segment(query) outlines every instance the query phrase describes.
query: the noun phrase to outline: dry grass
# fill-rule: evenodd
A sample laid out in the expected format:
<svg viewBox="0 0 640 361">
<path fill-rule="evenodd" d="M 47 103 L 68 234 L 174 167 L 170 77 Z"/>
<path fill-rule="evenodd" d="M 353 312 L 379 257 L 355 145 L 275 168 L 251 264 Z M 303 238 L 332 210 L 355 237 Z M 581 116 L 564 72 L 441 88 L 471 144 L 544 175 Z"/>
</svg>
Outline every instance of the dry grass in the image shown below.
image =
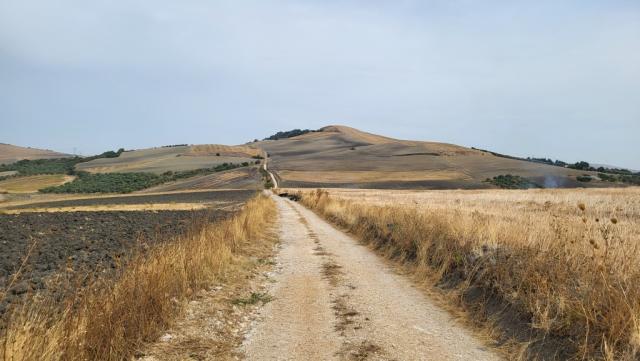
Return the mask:
<svg viewBox="0 0 640 361">
<path fill-rule="evenodd" d="M 224 155 L 216 156 L 216 153 L 198 152 L 193 153 L 192 150 L 198 146 L 178 146 L 176 147 L 153 148 L 130 151 L 123 153 L 117 158 L 103 158 L 97 159 L 87 162 L 80 163 L 75 167 L 78 170 L 96 173 L 123 172 L 150 172 L 160 174 L 169 171 L 183 171 L 201 168 L 208 168 L 225 163 L 234 163 L 239 164 L 243 162 L 249 162 L 256 161 L 248 155 L 240 152 L 230 152 Z"/>
<path fill-rule="evenodd" d="M 17 171 L 3 171 L 5 172 L 0 172 L 0 177 L 3 177 L 10 176 L 14 175 L 18 173 Z"/>
<path fill-rule="evenodd" d="M 418 171 L 352 171 L 315 171 L 311 170 L 307 171 L 282 170 L 277 174 L 288 181 L 309 182 L 340 183 L 379 182 L 397 182 L 420 181 L 445 180 L 470 180 L 470 177 L 462 172 L 454 170 Z"/>
<path fill-rule="evenodd" d="M 473 149 L 442 143 L 398 140 L 359 131 L 355 129 L 341 126 L 331 126 L 319 131 L 292 138 L 256 143 L 270 155 L 270 169 L 277 174 L 283 187 L 325 187 L 341 183 L 359 183 L 364 187 L 387 189 L 397 188 L 412 189 L 420 188 L 425 189 L 483 189 L 492 187 L 484 180 L 499 175 L 509 174 L 523 176 L 548 187 L 611 186 L 615 184 L 595 180 L 587 184 L 576 181 L 576 177 L 586 173 L 596 176 L 595 172 L 586 172 L 543 164 L 499 157 Z"/>
<path fill-rule="evenodd" d="M 504 343 L 512 342 L 521 347 L 525 358 L 637 360 L 640 355 L 640 188 L 622 189 L 507 191 L 439 191 L 413 192 L 340 190 L 304 192 L 303 203 L 383 251 L 390 257 L 410 265 L 418 275 L 448 290 L 479 324 L 498 330 Z"/>
<path fill-rule="evenodd" d="M 261 189 L 261 180 L 259 171 L 257 166 L 249 166 L 201 176 L 197 176 L 159 185 L 145 190 L 139 191 L 139 193 L 147 193 L 163 191 L 190 190 L 198 190 L 202 189 L 206 190 L 219 189 Z"/>
<path fill-rule="evenodd" d="M 261 155 L 264 153 L 259 149 L 247 146 L 232 146 L 212 144 L 205 144 L 203 145 L 195 145 L 190 147 L 189 151 L 185 153 L 185 155 L 194 156 L 214 156 L 220 153 L 220 156 L 241 157 L 251 157 Z"/>
<path fill-rule="evenodd" d="M 0 164 L 9 164 L 22 159 L 40 159 L 59 158 L 68 157 L 71 155 L 56 152 L 49 150 L 40 149 L 25 147 L 16 146 L 8 144 L 0 143 Z"/>
<path fill-rule="evenodd" d="M 15 313 L 0 339 L 0 355 L 7 360 L 115 360 L 130 359 L 140 346 L 157 338 L 162 330 L 167 329 L 184 308 L 185 301 L 196 292 L 209 286 L 227 273 L 234 271 L 234 265 L 246 248 L 254 247 L 263 238 L 266 229 L 275 217 L 275 204 L 264 195 L 248 202 L 244 209 L 232 218 L 218 223 L 206 225 L 190 234 L 150 250 L 144 255 L 136 256 L 117 278 L 94 283 L 61 302 L 50 300 L 32 301 L 30 305 Z"/>
<path fill-rule="evenodd" d="M 0 191 L 3 191 L 13 193 L 31 193 L 36 192 L 40 189 L 47 187 L 60 185 L 72 181 L 76 177 L 60 174 L 52 174 L 50 175 L 40 175 L 21 177 L 11 178 L 1 181 L 0 182 Z"/>
</svg>

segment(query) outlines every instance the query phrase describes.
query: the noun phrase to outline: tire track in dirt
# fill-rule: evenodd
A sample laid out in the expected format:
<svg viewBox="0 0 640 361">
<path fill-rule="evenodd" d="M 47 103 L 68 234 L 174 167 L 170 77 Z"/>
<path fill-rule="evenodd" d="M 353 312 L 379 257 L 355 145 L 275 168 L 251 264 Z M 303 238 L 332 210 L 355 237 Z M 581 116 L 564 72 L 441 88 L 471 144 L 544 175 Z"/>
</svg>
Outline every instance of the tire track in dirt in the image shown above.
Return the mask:
<svg viewBox="0 0 640 361">
<path fill-rule="evenodd" d="M 454 321 L 448 313 L 438 307 L 404 277 L 393 272 L 376 255 L 353 239 L 325 222 L 312 212 L 298 204 L 275 196 L 281 215 L 280 237 L 283 246 L 277 261 L 282 265 L 271 293 L 275 300 L 264 307 L 262 319 L 256 323 L 254 331 L 249 334 L 245 343 L 245 355 L 248 360 L 499 360 L 502 359 L 487 349 L 465 329 Z"/>
<path fill-rule="evenodd" d="M 263 308 L 254 328 L 247 334 L 242 349 L 247 360 L 333 360 L 339 347 L 339 342 L 333 330 L 334 317 L 331 307 L 331 289 L 323 277 L 321 259 L 314 254 L 315 243 L 309 238 L 304 222 L 293 209 L 283 202 L 278 201 L 280 216 L 280 252 L 276 258 L 277 270 L 273 276 L 274 282 L 269 292 L 274 299 Z"/>
<path fill-rule="evenodd" d="M 314 254 L 322 258 L 322 272 L 325 279 L 332 288 L 332 307 L 335 316 L 334 325 L 334 329 L 338 334 L 341 345 L 335 356 L 341 360 L 386 360 L 393 359 L 386 356 L 382 348 L 361 336 L 359 337 L 354 332 L 363 328 L 363 323 L 370 320 L 367 318 L 363 318 L 354 305 L 349 300 L 350 292 L 356 288 L 345 281 L 341 270 L 342 266 L 336 263 L 334 255 L 326 250 L 321 244 L 320 240 L 304 217 L 297 208 L 293 208 L 298 215 L 301 222 L 307 230 L 307 235 L 316 245 Z"/>
</svg>

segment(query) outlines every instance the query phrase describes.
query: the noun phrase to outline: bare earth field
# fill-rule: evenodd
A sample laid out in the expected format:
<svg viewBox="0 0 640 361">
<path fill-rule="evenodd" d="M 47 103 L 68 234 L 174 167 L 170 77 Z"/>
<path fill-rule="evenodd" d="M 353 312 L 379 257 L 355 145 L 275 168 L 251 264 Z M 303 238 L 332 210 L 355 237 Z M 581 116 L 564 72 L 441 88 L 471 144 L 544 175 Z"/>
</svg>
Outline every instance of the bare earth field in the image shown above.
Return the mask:
<svg viewBox="0 0 640 361">
<path fill-rule="evenodd" d="M 0 244 L 2 248 L 0 255 L 0 289 L 9 293 L 0 303 L 0 316 L 11 303 L 16 303 L 27 293 L 44 290 L 52 286 L 54 291 L 64 291 L 52 276 L 60 277 L 62 273 L 71 278 L 74 273 L 87 274 L 115 269 L 123 264 L 132 252 L 170 239 L 185 232 L 197 222 L 214 221 L 228 216 L 229 212 L 212 210 L 194 211 L 168 211 L 98 212 L 26 213 L 14 215 L 0 215 Z"/>
<path fill-rule="evenodd" d="M 1 313 L 11 304 L 18 302 L 26 294 L 50 288 L 61 292 L 66 290 L 54 277 L 73 278 L 73 274 L 92 275 L 101 270 L 114 269 L 120 265 L 134 252 L 168 240 L 204 223 L 213 223 L 228 217 L 256 193 L 250 190 L 215 191 L 100 197 L 63 200 L 17 206 L 4 211 L 11 214 L 0 214 L 0 244 L 2 248 L 0 255 L 0 295 L 4 294 L 0 308 Z M 90 277 L 81 282 L 89 282 Z"/>
</svg>

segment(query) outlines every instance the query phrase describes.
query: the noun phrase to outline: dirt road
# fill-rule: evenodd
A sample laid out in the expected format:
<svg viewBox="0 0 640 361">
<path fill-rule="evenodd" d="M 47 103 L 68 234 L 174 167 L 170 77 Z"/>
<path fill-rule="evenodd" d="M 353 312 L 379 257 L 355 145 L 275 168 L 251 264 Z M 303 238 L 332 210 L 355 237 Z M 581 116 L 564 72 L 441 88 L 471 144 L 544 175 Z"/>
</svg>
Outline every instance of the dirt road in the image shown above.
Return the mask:
<svg viewBox="0 0 640 361">
<path fill-rule="evenodd" d="M 263 167 L 264 171 L 266 171 L 269 175 L 271 179 L 273 184 L 273 188 L 278 188 L 278 183 L 276 178 L 272 172 L 268 169 L 268 157 L 264 159 Z"/>
<path fill-rule="evenodd" d="M 382 260 L 352 238 L 339 231 L 299 204 L 276 197 L 280 215 L 281 250 L 276 259 L 278 266 L 268 290 L 274 299 L 263 308 L 245 340 L 241 350 L 248 360 L 499 360 L 499 356 L 484 348 L 480 342 L 412 285 L 410 281 L 389 269 Z"/>
</svg>

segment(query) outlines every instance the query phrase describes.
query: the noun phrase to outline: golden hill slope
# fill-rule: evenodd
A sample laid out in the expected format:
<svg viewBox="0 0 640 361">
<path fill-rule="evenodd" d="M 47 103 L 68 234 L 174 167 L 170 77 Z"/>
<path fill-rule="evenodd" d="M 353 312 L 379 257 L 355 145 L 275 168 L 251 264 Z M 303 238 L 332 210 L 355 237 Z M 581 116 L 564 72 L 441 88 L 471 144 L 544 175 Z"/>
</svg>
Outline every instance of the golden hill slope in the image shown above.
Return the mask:
<svg viewBox="0 0 640 361">
<path fill-rule="evenodd" d="M 291 138 L 272 141 L 263 141 L 255 144 L 269 153 L 271 168 L 280 179 L 282 187 L 339 187 L 362 188 L 483 188 L 493 187 L 485 179 L 504 174 L 520 175 L 547 187 L 604 186 L 608 184 L 596 181 L 586 184 L 577 182 L 576 177 L 586 172 L 496 156 L 487 152 L 445 143 L 400 140 L 364 132 L 345 126 L 333 125 L 322 128 L 318 131 Z"/>
<path fill-rule="evenodd" d="M 118 158 L 102 158 L 78 164 L 75 169 L 96 173 L 125 172 L 150 172 L 160 174 L 167 171 L 182 171 L 214 167 L 223 163 L 232 163 L 239 164 L 245 162 L 254 163 L 252 156 L 257 155 L 259 150 L 243 146 L 203 145 L 162 147 L 136 150 L 124 152 Z"/>
<path fill-rule="evenodd" d="M 27 159 L 31 160 L 36 159 L 45 159 L 69 157 L 70 155 L 48 150 L 17 146 L 8 144 L 0 143 L 0 164 L 9 164 L 20 160 Z"/>
</svg>

